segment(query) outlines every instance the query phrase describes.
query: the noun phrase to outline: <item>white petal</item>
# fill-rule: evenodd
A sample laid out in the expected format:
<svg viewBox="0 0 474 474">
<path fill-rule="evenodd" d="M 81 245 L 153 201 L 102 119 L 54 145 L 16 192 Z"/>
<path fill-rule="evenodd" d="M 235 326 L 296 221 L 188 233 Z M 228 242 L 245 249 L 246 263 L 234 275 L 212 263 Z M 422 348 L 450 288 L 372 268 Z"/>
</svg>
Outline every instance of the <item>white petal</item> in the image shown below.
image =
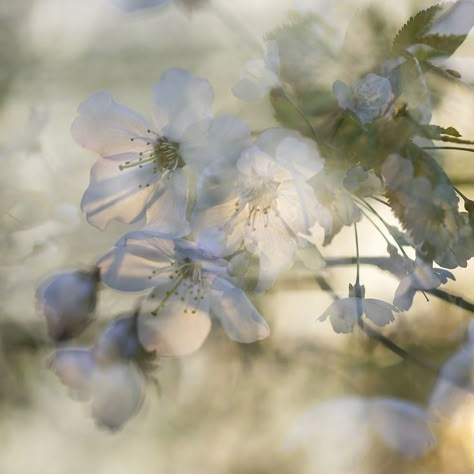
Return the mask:
<svg viewBox="0 0 474 474">
<path fill-rule="evenodd" d="M 412 285 L 412 280 L 411 276 L 406 276 L 401 280 L 399 285 L 396 290 L 394 297 L 393 303 L 398 309 L 402 311 L 406 311 L 412 306 L 414 297 L 417 291 Z"/>
<path fill-rule="evenodd" d="M 387 398 L 374 398 L 370 405 L 370 416 L 374 429 L 388 447 L 405 457 L 411 459 L 420 457 L 424 455 L 436 445 L 436 441 L 430 428 L 428 416 L 425 411 L 418 406 L 412 403 L 400 400 Z"/>
<path fill-rule="evenodd" d="M 269 40 L 265 42 L 266 53 L 264 57 L 265 65 L 268 70 L 273 72 L 278 76 L 280 72 L 280 59 L 278 43 L 276 40 Z"/>
<path fill-rule="evenodd" d="M 299 180 L 292 180 L 280 184 L 278 189 L 277 208 L 280 216 L 294 234 L 309 232 L 311 227 L 315 224 L 318 217 L 319 209 L 319 204 L 313 190 L 310 185 L 303 181 Z"/>
<path fill-rule="evenodd" d="M 333 85 L 333 95 L 336 97 L 339 107 L 343 109 L 353 109 L 353 94 L 351 88 L 343 82 L 339 80 L 336 80 Z"/>
<path fill-rule="evenodd" d="M 261 59 L 257 59 L 246 62 L 241 69 L 241 79 L 232 89 L 235 96 L 243 100 L 255 100 L 261 98 L 267 94 L 271 89 L 279 84 L 279 78 L 273 69 L 272 59 L 269 58 L 270 62 L 268 63 Z"/>
<path fill-rule="evenodd" d="M 120 170 L 118 162 L 100 158 L 91 169 L 90 184 L 83 196 L 81 203 L 81 209 L 86 215 L 88 222 L 101 230 L 105 229 L 112 219 L 127 223 L 131 223 L 141 218 L 144 213 L 147 200 L 154 189 L 154 185 L 159 178 L 158 174 L 153 173 L 151 165 L 146 165 L 142 168 L 136 167 Z"/>
<path fill-rule="evenodd" d="M 158 232 L 170 238 L 178 238 L 187 235 L 190 231 L 190 226 L 186 215 L 188 203 L 188 178 L 185 169 L 178 169 L 171 174 L 160 180 L 147 204 L 147 224 L 144 228 Z"/>
<path fill-rule="evenodd" d="M 215 256 L 227 256 L 232 254 L 239 248 L 242 243 L 244 236 L 246 221 L 248 213 L 245 209 L 236 214 L 235 200 L 232 200 L 194 213 L 192 219 L 193 233 L 200 247 Z"/>
<path fill-rule="evenodd" d="M 290 169 L 294 177 L 300 177 L 304 179 L 309 179 L 320 171 L 324 165 L 324 161 L 320 156 L 317 148 L 315 144 L 312 140 L 294 138 L 290 136 L 285 138 L 277 145 L 275 158 L 277 162 Z"/>
<path fill-rule="evenodd" d="M 75 271 L 68 271 L 52 275 L 39 286 L 36 293 L 36 302 L 38 310 L 46 319 L 49 336 L 56 340 L 60 340 L 77 336 L 91 322 L 97 299 L 97 276 L 93 272 Z"/>
<path fill-rule="evenodd" d="M 78 107 L 78 117 L 74 120 L 71 130 L 73 136 L 78 144 L 105 157 L 113 156 L 118 154 L 144 151 L 144 141 L 140 140 L 131 141 L 131 138 L 147 136 L 147 130 L 153 127 L 151 123 L 138 113 L 114 101 L 112 95 L 108 92 L 98 92 L 90 97 Z"/>
<path fill-rule="evenodd" d="M 256 286 L 258 291 L 269 288 L 273 283 L 278 274 L 283 271 L 288 270 L 293 264 L 297 246 L 296 241 L 289 232 L 285 224 L 275 211 L 269 210 L 266 216 L 261 212 L 257 214 L 251 220 L 251 225 L 246 225 L 244 241 L 248 251 L 257 254 L 260 258 L 260 271 L 259 284 Z"/>
<path fill-rule="evenodd" d="M 396 320 L 395 319 L 392 313 L 398 311 L 396 307 L 390 304 L 380 300 L 367 298 L 362 300 L 363 304 L 364 310 L 366 317 L 379 326 L 384 326 Z"/>
<path fill-rule="evenodd" d="M 153 88 L 153 118 L 159 130 L 171 141 L 180 141 L 184 133 L 190 125 L 212 116 L 213 88 L 207 80 L 192 76 L 187 71 L 177 68 L 171 68 L 164 72 L 159 81 Z"/>
<path fill-rule="evenodd" d="M 115 5 L 120 8 L 126 12 L 133 12 L 145 9 L 152 8 L 158 8 L 163 7 L 171 3 L 174 0 L 112 0 Z"/>
<path fill-rule="evenodd" d="M 209 314 L 209 294 L 203 293 L 196 301 L 185 287 L 185 282 L 176 289 L 173 283 L 153 289 L 151 297 L 146 300 L 138 319 L 138 333 L 140 342 L 147 351 L 155 351 L 161 357 L 182 357 L 192 353 L 199 349 L 207 337 L 211 328 L 211 320 Z M 156 316 L 151 313 L 158 309 Z"/>
<path fill-rule="evenodd" d="M 134 314 L 121 317 L 111 322 L 100 335 L 93 349 L 94 356 L 97 362 L 103 364 L 112 362 L 133 360 L 139 354 L 141 350 L 137 335 L 136 318 Z"/>
<path fill-rule="evenodd" d="M 466 400 L 471 398 L 474 388 L 472 376 L 472 370 L 474 359 L 474 351 L 471 345 L 467 344 L 445 362 L 442 367 L 440 372 L 440 376 L 431 394 L 429 401 L 429 408 L 430 412 L 438 417 L 450 417 Z"/>
<path fill-rule="evenodd" d="M 72 395 L 83 400 L 89 398 L 90 394 L 90 381 L 95 366 L 93 354 L 89 349 L 81 348 L 65 348 L 56 350 L 51 361 L 51 368 L 59 378 L 70 390 Z"/>
<path fill-rule="evenodd" d="M 171 257 L 173 253 L 173 241 L 154 237 L 143 232 L 133 232 L 120 239 L 112 250 L 96 263 L 101 272 L 101 281 L 109 287 L 122 291 L 142 291 L 153 287 L 161 283 L 169 281 L 169 276 L 174 270 L 171 266 Z"/>
<path fill-rule="evenodd" d="M 91 382 L 92 410 L 92 415 L 98 425 L 113 430 L 117 430 L 136 413 L 143 403 L 145 392 L 145 378 L 142 372 L 138 370 L 134 364 L 125 362 L 102 366 L 98 366 L 94 371 Z"/>
<path fill-rule="evenodd" d="M 213 119 L 200 121 L 190 126 L 181 138 L 180 153 L 187 165 L 193 168 L 196 172 L 200 171 L 211 162 L 219 159 L 228 161 L 236 159 L 251 142 L 250 130 L 247 124 L 237 116 L 225 115 Z"/>
<path fill-rule="evenodd" d="M 250 301 L 245 293 L 242 289 L 236 287 L 229 282 L 220 278 L 215 278 L 212 285 L 213 291 L 211 295 L 211 310 L 214 315 L 218 317 L 227 335 L 234 341 L 242 343 L 250 343 L 268 337 L 270 331 L 268 325 Z"/>
<path fill-rule="evenodd" d="M 348 333 L 352 332 L 354 327 L 357 323 L 357 315 L 359 311 L 357 298 L 347 298 L 338 300 L 331 305 L 329 307 L 319 318 L 320 321 L 324 321 L 329 316 L 333 328 L 336 333 Z M 360 300 L 360 305 L 362 309 L 362 300 Z"/>
</svg>

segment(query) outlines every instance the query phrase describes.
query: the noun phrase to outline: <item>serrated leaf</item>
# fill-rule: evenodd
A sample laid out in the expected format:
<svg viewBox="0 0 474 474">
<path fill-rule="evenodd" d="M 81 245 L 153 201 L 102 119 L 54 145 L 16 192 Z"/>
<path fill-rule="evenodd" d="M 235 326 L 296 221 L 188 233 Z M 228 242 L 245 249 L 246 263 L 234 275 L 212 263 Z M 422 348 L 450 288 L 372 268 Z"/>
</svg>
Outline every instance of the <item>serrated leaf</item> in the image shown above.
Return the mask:
<svg viewBox="0 0 474 474">
<path fill-rule="evenodd" d="M 437 4 L 427 9 L 418 12 L 415 16 L 411 17 L 407 23 L 400 29 L 393 42 L 392 51 L 394 54 L 398 54 L 404 51 L 409 47 L 417 42 L 417 40 L 425 35 L 429 30 L 438 14 L 446 8 L 446 4 Z"/>
<path fill-rule="evenodd" d="M 424 125 L 419 127 L 424 136 L 428 138 L 442 140 L 443 135 L 447 135 L 451 137 L 461 137 L 461 134 L 453 127 L 449 127 L 445 128 L 437 125 Z"/>
<path fill-rule="evenodd" d="M 432 34 L 421 37 L 417 41 L 417 43 L 424 44 L 429 46 L 437 50 L 444 56 L 450 56 L 459 48 L 466 38 L 467 35 L 446 35 Z"/>
</svg>

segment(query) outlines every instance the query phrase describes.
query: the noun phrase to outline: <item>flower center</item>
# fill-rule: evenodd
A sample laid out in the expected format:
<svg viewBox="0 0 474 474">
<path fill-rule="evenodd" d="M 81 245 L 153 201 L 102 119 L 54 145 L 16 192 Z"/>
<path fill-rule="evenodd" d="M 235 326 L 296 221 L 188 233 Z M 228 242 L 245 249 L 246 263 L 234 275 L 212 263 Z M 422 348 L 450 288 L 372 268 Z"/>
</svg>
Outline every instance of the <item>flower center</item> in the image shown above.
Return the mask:
<svg viewBox="0 0 474 474">
<path fill-rule="evenodd" d="M 165 295 L 157 306 L 151 313 L 154 317 L 162 309 L 171 297 L 177 297 L 180 301 L 185 303 L 184 313 L 196 314 L 204 298 L 204 290 L 208 288 L 208 283 L 207 279 L 203 277 L 202 265 L 193 261 L 189 257 L 181 261 L 173 261 L 171 265 L 162 269 L 153 271 L 151 278 L 165 272 L 169 272 L 171 268 L 175 270 L 169 276 L 170 281 L 174 282 L 169 290 L 165 291 Z M 153 291 L 150 296 L 154 299 L 155 295 Z"/>
<path fill-rule="evenodd" d="M 119 169 L 122 170 L 135 167 L 142 168 L 147 165 L 151 165 L 151 170 L 153 174 L 160 173 L 160 177 L 164 178 L 177 169 L 185 166 L 185 163 L 179 153 L 179 144 L 170 141 L 165 137 L 160 135 L 156 132 L 150 129 L 146 132 L 150 135 L 146 137 L 137 136 L 130 139 L 132 141 L 144 141 L 147 148 L 138 154 L 138 159 L 125 162 L 119 165 Z M 141 183 L 138 187 L 144 187 Z M 149 183 L 144 186 L 148 187 Z"/>
</svg>

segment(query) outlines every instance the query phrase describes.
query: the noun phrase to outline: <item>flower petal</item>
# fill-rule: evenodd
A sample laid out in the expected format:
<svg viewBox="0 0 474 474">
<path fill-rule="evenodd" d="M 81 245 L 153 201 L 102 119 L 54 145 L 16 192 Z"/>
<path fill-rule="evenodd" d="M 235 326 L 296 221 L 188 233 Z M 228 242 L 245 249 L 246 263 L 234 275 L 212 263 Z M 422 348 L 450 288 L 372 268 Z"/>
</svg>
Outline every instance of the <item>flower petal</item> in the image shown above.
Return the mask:
<svg viewBox="0 0 474 474">
<path fill-rule="evenodd" d="M 362 300 L 365 314 L 367 318 L 371 320 L 374 323 L 379 326 L 384 326 L 396 320 L 393 315 L 393 312 L 398 312 L 396 307 L 386 302 L 380 300 L 374 299 L 366 298 Z"/>
<path fill-rule="evenodd" d="M 209 314 L 209 295 L 204 293 L 196 300 L 188 290 L 188 286 L 183 282 L 177 287 L 172 283 L 155 288 L 150 296 L 145 302 L 138 318 L 138 334 L 140 342 L 147 351 L 155 351 L 159 357 L 182 357 L 192 353 L 199 349 L 209 334 L 211 327 L 211 320 Z M 151 313 L 157 309 L 156 316 Z"/>
<path fill-rule="evenodd" d="M 436 445 L 436 440 L 430 428 L 428 415 L 423 409 L 412 403 L 396 399 L 386 398 L 374 398 L 370 405 L 370 416 L 374 429 L 388 447 L 397 452 L 402 456 L 411 459 L 417 458 L 424 455 Z"/>
<path fill-rule="evenodd" d="M 83 196 L 81 203 L 81 209 L 86 215 L 88 222 L 101 230 L 105 229 L 112 219 L 125 223 L 131 223 L 141 218 L 144 213 L 147 200 L 154 189 L 155 182 L 159 179 L 159 175 L 153 173 L 151 165 L 146 165 L 141 168 L 137 167 L 121 170 L 117 162 L 99 158 L 91 170 L 89 186 Z"/>
<path fill-rule="evenodd" d="M 147 204 L 147 224 L 144 228 L 158 232 L 170 238 L 178 238 L 187 235 L 190 231 L 190 227 L 186 214 L 188 203 L 188 178 L 185 169 L 178 169 L 167 177 L 160 180 Z"/>
<path fill-rule="evenodd" d="M 118 241 L 111 251 L 101 258 L 97 263 L 101 273 L 101 281 L 108 286 L 120 291 L 142 291 L 153 287 L 161 283 L 169 281 L 169 275 L 175 270 L 172 266 L 173 241 L 159 238 L 145 232 L 131 232 Z"/>
<path fill-rule="evenodd" d="M 268 325 L 250 301 L 245 293 L 242 289 L 236 287 L 229 282 L 221 278 L 215 278 L 212 285 L 211 302 L 211 310 L 214 315 L 218 317 L 227 335 L 234 341 L 242 343 L 250 343 L 268 337 L 270 331 Z"/>
<path fill-rule="evenodd" d="M 324 321 L 329 316 L 333 328 L 336 333 L 348 333 L 352 332 L 354 327 L 357 323 L 358 306 L 357 302 L 357 298 L 346 298 L 335 301 L 319 318 L 320 321 Z M 362 307 L 362 300 L 360 300 L 360 304 Z"/>
<path fill-rule="evenodd" d="M 83 348 L 69 348 L 56 349 L 51 361 L 51 368 L 61 381 L 64 384 L 69 388 L 73 396 L 82 400 L 90 398 L 90 383 L 93 371 L 95 366 L 93 354 L 89 349 Z"/>
<path fill-rule="evenodd" d="M 148 120 L 136 112 L 116 102 L 109 92 L 103 91 L 93 95 L 80 104 L 78 111 L 78 116 L 74 121 L 71 128 L 71 133 L 78 144 L 105 157 L 110 157 L 118 154 L 143 151 L 146 142 L 139 140 L 131 141 L 131 138 L 147 136 L 147 130 L 153 127 Z"/>
<path fill-rule="evenodd" d="M 194 123 L 186 131 L 181 139 L 181 144 L 179 150 L 186 164 L 191 167 L 198 173 L 211 162 L 219 159 L 228 161 L 236 159 L 251 142 L 250 130 L 247 124 L 243 120 L 238 117 L 229 115 L 224 115 L 215 118 Z"/>
<path fill-rule="evenodd" d="M 102 366 L 97 366 L 93 373 L 91 384 L 92 406 L 92 415 L 98 425 L 111 430 L 117 430 L 137 412 L 141 406 L 144 400 L 146 384 L 145 378 L 143 374 L 134 364 L 123 362 Z"/>
<path fill-rule="evenodd" d="M 153 119 L 158 128 L 169 140 L 180 142 L 183 135 L 190 125 L 212 116 L 213 89 L 207 80 L 193 76 L 183 69 L 177 68 L 171 68 L 164 72 L 159 81 L 153 88 Z"/>
</svg>

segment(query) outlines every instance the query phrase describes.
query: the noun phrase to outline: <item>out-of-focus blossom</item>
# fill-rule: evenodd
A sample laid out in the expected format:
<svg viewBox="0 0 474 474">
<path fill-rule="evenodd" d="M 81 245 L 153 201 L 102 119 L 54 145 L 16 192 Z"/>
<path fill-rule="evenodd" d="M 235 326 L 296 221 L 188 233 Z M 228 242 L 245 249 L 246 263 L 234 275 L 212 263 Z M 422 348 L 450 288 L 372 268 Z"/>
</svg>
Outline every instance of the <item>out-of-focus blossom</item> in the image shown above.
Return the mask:
<svg viewBox="0 0 474 474">
<path fill-rule="evenodd" d="M 260 271 L 257 289 L 262 290 L 272 285 L 278 273 L 287 269 L 292 265 L 298 245 L 298 235 L 307 233 L 316 221 L 321 207 L 312 188 L 307 181 L 322 169 L 324 161 L 320 156 L 314 142 L 284 129 L 269 129 L 259 137 L 255 145 L 245 150 L 237 162 L 236 173 L 225 167 L 208 167 L 201 176 L 198 188 L 196 206 L 192 223 L 194 232 L 201 245 L 215 255 L 224 256 L 234 254 L 243 244 L 249 252 L 258 256 L 260 260 Z"/>
<path fill-rule="evenodd" d="M 112 288 L 122 291 L 137 291 L 152 290 L 142 304 L 138 320 L 138 331 L 139 339 L 144 348 L 149 351 L 156 351 L 158 355 L 165 357 L 179 357 L 193 352 L 201 346 L 210 331 L 211 324 L 210 313 L 218 318 L 227 334 L 232 340 L 243 343 L 249 343 L 267 337 L 269 333 L 268 325 L 251 303 L 244 291 L 233 284 L 227 269 L 227 261 L 214 256 L 191 241 L 183 240 L 170 241 L 144 232 L 131 232 L 120 240 L 113 249 L 98 262 L 103 282 Z"/>
<path fill-rule="evenodd" d="M 142 404 L 145 396 L 146 382 L 145 376 L 133 362 L 114 360 L 104 364 L 97 361 L 94 355 L 94 351 L 86 348 L 63 348 L 57 350 L 54 354 L 51 361 L 51 368 L 61 380 L 69 389 L 72 396 L 90 404 L 91 415 L 99 426 L 112 430 L 116 430 L 120 428 L 138 411 Z"/>
<path fill-rule="evenodd" d="M 417 259 L 414 266 L 414 270 L 405 276 L 401 281 L 396 290 L 393 303 L 399 310 L 404 311 L 408 310 L 412 305 L 414 297 L 417 291 L 422 290 L 428 290 L 436 288 L 445 283 L 450 279 L 455 280 L 454 275 L 449 271 L 442 269 L 432 268 L 432 266 L 420 259 Z"/>
<path fill-rule="evenodd" d="M 337 300 L 319 317 L 319 321 L 325 321 L 329 316 L 334 331 L 338 333 L 350 333 L 357 324 L 359 319 L 364 315 L 372 322 L 379 326 L 384 326 L 395 320 L 393 313 L 399 311 L 396 307 L 386 302 L 376 299 L 365 298 L 365 287 L 357 284 L 353 287 L 350 283 L 349 288 L 349 297 Z"/>
<path fill-rule="evenodd" d="M 103 362 L 137 360 L 144 351 L 138 339 L 137 330 L 137 315 L 125 315 L 111 322 L 101 334 L 98 339 L 93 349 L 95 359 Z"/>
<path fill-rule="evenodd" d="M 146 211 L 146 221 L 157 231 L 176 237 L 185 235 L 190 231 L 186 216 L 189 188 L 187 171 L 197 172 L 214 160 L 230 158 L 239 154 L 250 140 L 250 133 L 246 124 L 237 117 L 229 116 L 212 117 L 213 90 L 208 81 L 191 75 L 185 70 L 174 68 L 164 72 L 153 90 L 153 126 L 148 120 L 132 110 L 115 102 L 109 92 L 98 92 L 80 105 L 79 114 L 72 126 L 73 137 L 80 145 L 101 155 L 91 170 L 90 184 L 83 197 L 81 205 L 89 222 L 103 230 L 112 219 L 126 223 L 136 222 Z"/>
<path fill-rule="evenodd" d="M 392 154 L 384 161 L 381 172 L 384 178 L 390 205 L 394 212 L 408 232 L 416 247 L 427 254 L 427 260 L 433 260 L 446 268 L 465 267 L 468 261 L 474 254 L 474 237 L 467 213 L 459 213 L 458 208 L 458 199 L 447 177 L 435 161 L 424 157 L 418 159 L 416 170 L 412 161 L 397 154 Z"/>
<path fill-rule="evenodd" d="M 421 457 L 429 452 L 437 443 L 430 427 L 430 419 L 425 410 L 417 405 L 405 400 L 384 397 L 366 398 L 355 397 L 336 398 L 320 402 L 307 410 L 296 421 L 286 437 L 284 447 L 288 451 L 301 451 L 306 455 L 311 467 L 311 472 L 329 472 L 335 474 L 344 474 L 356 471 L 364 472 L 370 467 L 364 463 L 370 458 L 369 454 L 375 442 L 382 443 L 390 450 L 405 458 L 413 459 Z"/>
<path fill-rule="evenodd" d="M 348 170 L 343 180 L 343 184 L 346 189 L 357 196 L 365 197 L 383 194 L 383 185 L 379 177 L 375 175 L 375 173 L 364 170 L 360 165 L 357 165 Z"/>
<path fill-rule="evenodd" d="M 324 238 L 323 245 L 329 245 L 334 237 L 338 234 L 342 227 L 351 225 L 359 221 L 362 217 L 361 211 L 356 204 L 348 188 L 344 187 L 345 176 L 341 176 L 340 173 L 323 170 L 310 181 L 318 200 L 321 204 L 321 208 L 318 214 L 318 222 L 310 230 L 311 242 L 318 244 L 318 237 L 320 226 L 324 229 Z M 361 183 L 356 185 L 351 177 L 349 182 L 349 186 L 354 185 L 357 187 L 366 186 Z"/>
<path fill-rule="evenodd" d="M 265 51 L 263 59 L 256 59 L 246 62 L 241 70 L 241 77 L 239 82 L 232 89 L 235 96 L 243 100 L 250 101 L 262 98 L 268 94 L 272 89 L 280 86 L 280 81 L 279 77 L 280 69 L 280 61 L 277 41 L 272 40 L 265 43 Z"/>
<path fill-rule="evenodd" d="M 97 269 L 91 271 L 71 271 L 58 273 L 45 280 L 37 289 L 36 300 L 38 310 L 46 320 L 49 336 L 56 341 L 70 338 L 78 335 L 91 322 L 96 305 L 97 297 L 97 286 L 99 279 L 99 273 Z"/>
<path fill-rule="evenodd" d="M 455 354 L 446 361 L 441 368 L 438 380 L 431 393 L 428 406 L 430 411 L 436 418 L 440 420 L 452 417 L 465 403 L 472 403 L 474 395 L 474 323 L 470 322 L 468 329 L 468 339 Z"/>
<path fill-rule="evenodd" d="M 154 8 L 158 9 L 169 5 L 173 3 L 190 11 L 205 5 L 210 0 L 112 0 L 114 4 L 126 12 L 134 12 Z"/>
<path fill-rule="evenodd" d="M 351 88 L 338 79 L 333 86 L 333 92 L 341 108 L 352 111 L 360 120 L 364 124 L 371 122 L 379 118 L 386 116 L 390 111 L 393 99 L 393 93 L 389 79 L 372 73 L 355 82 Z"/>
</svg>

